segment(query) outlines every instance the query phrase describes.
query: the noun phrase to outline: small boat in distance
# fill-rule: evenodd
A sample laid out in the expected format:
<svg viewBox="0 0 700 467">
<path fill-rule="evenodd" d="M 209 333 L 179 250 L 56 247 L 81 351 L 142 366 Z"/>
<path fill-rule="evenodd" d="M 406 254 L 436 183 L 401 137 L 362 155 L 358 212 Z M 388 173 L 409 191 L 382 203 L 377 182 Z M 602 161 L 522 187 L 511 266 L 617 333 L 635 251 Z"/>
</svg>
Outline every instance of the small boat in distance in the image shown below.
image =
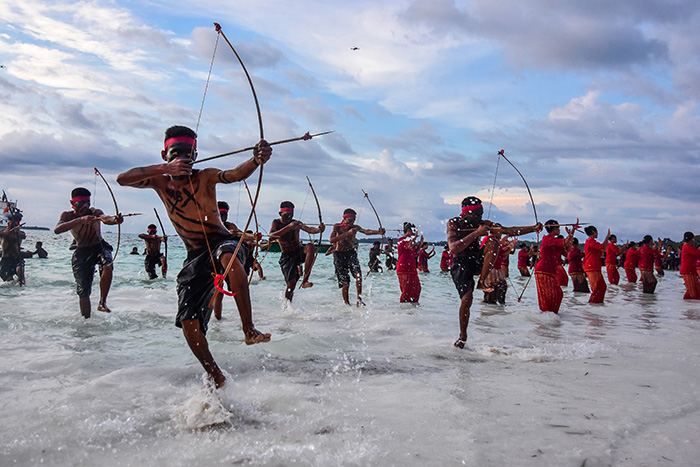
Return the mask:
<svg viewBox="0 0 700 467">
<path fill-rule="evenodd" d="M 13 212 L 22 213 L 22 211 L 17 208 L 17 201 L 10 200 L 7 196 L 4 189 L 2 193 L 2 198 L 0 198 L 0 210 L 3 214 L 0 214 L 0 230 L 7 228 L 8 222 L 10 217 Z M 34 226 L 30 226 L 22 225 L 21 229 L 26 230 L 43 230 L 47 231 L 51 229 L 46 227 Z"/>
</svg>

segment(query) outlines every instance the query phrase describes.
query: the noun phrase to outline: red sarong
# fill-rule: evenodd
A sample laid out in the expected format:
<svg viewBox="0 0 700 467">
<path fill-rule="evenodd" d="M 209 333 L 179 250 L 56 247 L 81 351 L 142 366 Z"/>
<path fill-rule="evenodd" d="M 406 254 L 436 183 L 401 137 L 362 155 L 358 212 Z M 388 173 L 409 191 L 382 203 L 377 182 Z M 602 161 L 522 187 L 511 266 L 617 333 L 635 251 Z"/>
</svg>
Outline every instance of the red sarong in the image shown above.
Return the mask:
<svg viewBox="0 0 700 467">
<path fill-rule="evenodd" d="M 421 286 L 418 274 L 416 273 L 397 273 L 397 275 L 401 291 L 400 303 L 418 303 L 421 291 Z"/>
<path fill-rule="evenodd" d="M 624 268 L 625 270 L 626 276 L 629 283 L 636 283 L 637 279 L 636 268 Z"/>
<path fill-rule="evenodd" d="M 589 299 L 589 303 L 603 303 L 607 287 L 601 271 L 586 271 L 589 281 L 591 290 L 591 294 Z"/>
<path fill-rule="evenodd" d="M 537 291 L 540 311 L 550 311 L 556 313 L 558 313 L 563 297 L 563 292 L 556 276 L 550 274 L 535 272 Z"/>
<path fill-rule="evenodd" d="M 686 288 L 686 292 L 683 298 L 685 299 L 700 300 L 700 281 L 697 274 L 683 274 L 682 276 L 684 280 Z"/>
<path fill-rule="evenodd" d="M 620 276 L 619 271 L 616 264 L 606 264 L 607 274 L 609 283 L 611 284 L 615 284 L 615 285 L 619 284 Z"/>
<path fill-rule="evenodd" d="M 557 265 L 556 271 L 558 284 L 562 287 L 567 287 L 568 285 L 568 275 L 566 271 L 563 266 L 564 265 Z"/>
</svg>

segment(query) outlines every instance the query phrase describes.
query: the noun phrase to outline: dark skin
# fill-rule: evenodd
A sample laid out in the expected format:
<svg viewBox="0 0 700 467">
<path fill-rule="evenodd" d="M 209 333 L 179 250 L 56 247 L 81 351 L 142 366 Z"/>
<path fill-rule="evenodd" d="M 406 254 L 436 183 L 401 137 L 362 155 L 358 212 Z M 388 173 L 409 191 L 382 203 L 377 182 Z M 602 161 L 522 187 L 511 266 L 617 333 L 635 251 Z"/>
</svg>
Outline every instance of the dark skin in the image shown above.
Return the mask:
<svg viewBox="0 0 700 467">
<path fill-rule="evenodd" d="M 161 236 L 156 235 L 157 231 L 155 230 L 149 230 L 147 234 L 139 234 L 139 238 L 144 240 L 146 244 L 146 255 L 152 256 L 156 256 L 160 255 L 160 247 L 162 242 L 167 242 L 167 237 Z M 166 260 L 163 256 L 160 261 L 161 263 L 161 267 L 162 277 L 165 278 L 167 271 L 167 265 Z"/>
<path fill-rule="evenodd" d="M 335 251 L 349 251 L 353 249 L 355 237 L 358 232 L 368 235 L 385 235 L 385 229 L 369 230 L 354 224 L 356 217 L 344 217 L 342 222 L 334 225 L 330 238 L 330 242 L 333 246 Z M 356 275 L 357 299 L 357 307 L 364 305 L 361 299 L 362 287 L 362 279 L 361 275 Z M 344 302 L 349 306 L 349 284 L 346 284 L 341 291 Z"/>
<path fill-rule="evenodd" d="M 318 228 L 308 226 L 300 221 L 293 219 L 293 211 L 289 212 L 279 211 L 280 218 L 273 220 L 270 230 L 270 237 L 277 238 L 281 248 L 282 252 L 291 252 L 299 249 L 302 245 L 300 239 L 300 230 L 311 234 L 319 234 L 325 231 L 325 224 L 320 224 Z M 312 269 L 315 255 L 315 249 L 314 244 L 310 243 L 303 246 L 304 266 L 304 271 L 301 288 L 307 288 L 312 287 L 313 283 L 308 280 Z M 297 284 L 297 280 L 293 280 L 286 283 L 285 298 L 291 302 Z"/>
<path fill-rule="evenodd" d="M 15 258 L 21 256 L 20 249 L 22 240 L 26 239 L 26 233 L 20 230 L 20 226 L 13 220 L 8 223 L 6 230 L 0 232 L 0 239 L 2 250 L 2 256 L 6 258 Z M 21 287 L 25 282 L 24 270 L 24 266 L 18 265 L 15 270 L 15 274 Z"/>
<path fill-rule="evenodd" d="M 478 242 L 481 237 L 489 233 L 492 223 L 487 220 L 482 220 L 483 209 L 478 209 L 470 212 L 463 213 L 459 216 L 448 221 L 447 232 L 448 248 L 455 258 L 466 255 L 465 249 L 474 242 Z M 468 290 L 460 300 L 459 317 L 460 335 L 454 346 L 463 349 L 467 339 L 467 329 L 470 317 L 470 310 L 473 300 L 473 290 Z M 517 236 L 531 232 L 540 232 L 543 226 L 539 223 L 534 226 L 523 229 L 519 228 L 500 227 L 493 230 L 512 236 Z M 489 258 L 495 258 L 495 254 L 500 245 L 498 240 L 488 241 L 484 248 L 484 262 L 486 274 L 482 268 L 482 275 L 487 276 L 490 271 L 486 266 L 489 262 Z M 490 292 L 494 290 L 481 286 L 485 291 Z"/>
<path fill-rule="evenodd" d="M 54 230 L 55 235 L 70 231 L 76 242 L 77 248 L 98 245 L 102 239 L 101 235 L 100 222 L 110 226 L 123 223 L 123 218 L 121 214 L 114 216 L 105 216 L 101 209 L 90 207 L 90 201 L 72 202 L 73 210 L 64 212 L 60 215 L 59 220 Z M 96 310 L 109 313 L 111 311 L 107 306 L 106 301 L 112 282 L 113 270 L 112 263 L 103 266 L 100 282 L 100 301 Z M 90 296 L 86 296 L 79 299 L 81 313 L 84 318 L 89 318 L 91 314 Z"/>
<path fill-rule="evenodd" d="M 253 156 L 233 169 L 223 170 L 212 168 L 192 170 L 192 155 L 196 154 L 192 144 L 181 142 L 169 146 L 160 153 L 164 163 L 131 169 L 119 175 L 116 180 L 120 185 L 154 189 L 164 203 L 168 216 L 188 251 L 207 248 L 207 238 L 228 237 L 229 232 L 221 221 L 217 203 L 216 188 L 217 183 L 229 184 L 246 179 L 260 166 L 269 160 L 273 149 L 262 139 L 253 151 Z M 229 268 L 228 279 L 235 293 L 235 298 L 247 345 L 270 341 L 271 335 L 261 333 L 255 328 L 252 318 L 252 310 L 246 274 L 242 264 L 232 253 L 227 252 L 221 255 L 219 260 L 223 268 Z M 198 318 L 181 321 L 183 333 L 192 352 L 219 389 L 225 384 L 226 378 L 209 351 L 207 339 L 201 329 Z"/>
</svg>

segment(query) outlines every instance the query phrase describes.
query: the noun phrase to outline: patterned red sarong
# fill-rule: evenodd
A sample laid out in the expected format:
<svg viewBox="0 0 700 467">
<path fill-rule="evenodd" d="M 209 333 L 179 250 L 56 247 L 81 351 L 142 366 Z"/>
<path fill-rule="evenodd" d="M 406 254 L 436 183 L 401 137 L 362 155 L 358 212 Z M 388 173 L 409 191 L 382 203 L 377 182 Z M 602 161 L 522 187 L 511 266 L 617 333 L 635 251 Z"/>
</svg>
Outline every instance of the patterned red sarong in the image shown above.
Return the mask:
<svg viewBox="0 0 700 467">
<path fill-rule="evenodd" d="M 684 280 L 686 288 L 686 292 L 683 298 L 685 299 L 700 300 L 700 281 L 697 274 L 683 274 L 682 276 Z"/>
<path fill-rule="evenodd" d="M 589 299 L 589 303 L 603 303 L 607 286 L 601 271 L 594 270 L 596 271 L 586 271 L 589 280 L 591 291 L 591 295 Z"/>
<path fill-rule="evenodd" d="M 558 313 L 563 297 L 563 292 L 556 276 L 546 273 L 535 272 L 535 276 L 537 289 L 539 307 L 541 311 L 550 311 L 556 313 Z"/>
<path fill-rule="evenodd" d="M 421 290 L 421 286 L 418 274 L 416 273 L 397 273 L 397 275 L 401 291 L 400 303 L 416 303 L 419 301 Z"/>
<path fill-rule="evenodd" d="M 606 268 L 607 272 L 608 280 L 610 284 L 615 284 L 615 285 L 619 284 L 620 276 L 619 271 L 616 264 L 606 264 Z"/>
</svg>

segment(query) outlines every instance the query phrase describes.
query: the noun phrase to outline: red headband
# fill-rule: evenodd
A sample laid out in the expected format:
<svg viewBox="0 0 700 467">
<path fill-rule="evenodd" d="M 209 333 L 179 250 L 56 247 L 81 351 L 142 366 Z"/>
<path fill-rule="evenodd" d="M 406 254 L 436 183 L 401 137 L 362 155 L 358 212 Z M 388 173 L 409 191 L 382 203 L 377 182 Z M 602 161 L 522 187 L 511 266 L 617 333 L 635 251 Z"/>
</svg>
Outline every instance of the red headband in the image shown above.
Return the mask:
<svg viewBox="0 0 700 467">
<path fill-rule="evenodd" d="M 477 210 L 478 209 L 483 209 L 483 205 L 481 204 L 477 204 L 475 205 L 463 206 L 462 209 L 462 213 L 464 214 L 472 212 Z"/>
<path fill-rule="evenodd" d="M 350 218 L 355 219 L 357 215 L 349 213 L 347 214 L 343 214 L 343 218 Z"/>
<path fill-rule="evenodd" d="M 180 137 L 175 137 L 169 138 L 165 141 L 164 146 L 165 150 L 167 150 L 169 146 L 179 143 L 186 143 L 191 145 L 196 148 L 196 140 L 190 137 L 186 136 L 178 136 Z"/>
<path fill-rule="evenodd" d="M 294 212 L 294 208 L 280 208 L 280 212 L 287 213 L 292 213 Z"/>
<path fill-rule="evenodd" d="M 220 213 L 224 212 L 222 213 L 228 213 L 228 209 L 220 208 L 219 211 Z"/>
<path fill-rule="evenodd" d="M 71 203 L 80 202 L 90 202 L 90 196 L 76 196 L 71 199 Z"/>
</svg>

